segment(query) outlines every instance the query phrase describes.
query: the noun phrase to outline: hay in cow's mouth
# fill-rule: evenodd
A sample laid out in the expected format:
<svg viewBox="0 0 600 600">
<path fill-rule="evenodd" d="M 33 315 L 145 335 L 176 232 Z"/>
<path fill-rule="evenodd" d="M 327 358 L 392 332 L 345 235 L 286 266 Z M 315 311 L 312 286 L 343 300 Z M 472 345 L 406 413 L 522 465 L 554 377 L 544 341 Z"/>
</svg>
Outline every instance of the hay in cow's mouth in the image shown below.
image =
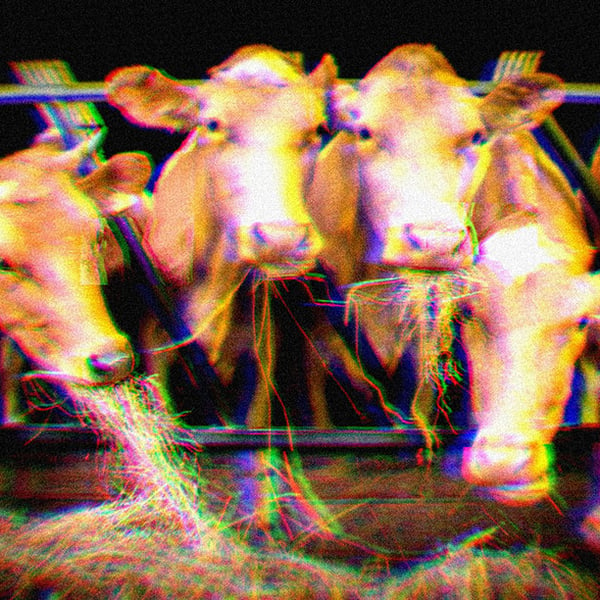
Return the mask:
<svg viewBox="0 0 600 600">
<path fill-rule="evenodd" d="M 442 392 L 446 389 L 447 384 L 460 378 L 460 371 L 452 351 L 452 345 L 456 335 L 456 324 L 461 318 L 463 301 L 481 291 L 482 283 L 473 270 L 441 271 L 426 271 L 405 269 L 390 277 L 357 283 L 350 286 L 346 304 L 346 321 L 352 315 L 360 325 L 367 311 L 384 312 L 389 327 L 394 327 L 399 355 L 403 352 L 409 342 L 416 342 L 418 350 L 418 361 L 422 382 L 430 382 Z"/>
</svg>

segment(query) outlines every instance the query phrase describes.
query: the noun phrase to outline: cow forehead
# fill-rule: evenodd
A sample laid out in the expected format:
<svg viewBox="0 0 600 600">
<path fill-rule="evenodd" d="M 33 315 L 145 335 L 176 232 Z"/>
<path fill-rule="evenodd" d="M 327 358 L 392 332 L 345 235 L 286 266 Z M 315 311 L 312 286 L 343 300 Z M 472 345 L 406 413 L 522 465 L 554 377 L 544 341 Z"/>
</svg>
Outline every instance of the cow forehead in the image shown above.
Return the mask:
<svg viewBox="0 0 600 600">
<path fill-rule="evenodd" d="M 315 121 L 320 122 L 325 116 L 325 101 L 323 91 L 319 90 L 308 84 L 302 83 L 281 87 L 269 85 L 251 88 L 245 86 L 236 81 L 224 83 L 218 82 L 207 82 L 202 92 L 201 106 L 203 115 L 208 119 L 212 116 L 224 118 L 229 122 L 235 122 L 240 123 L 251 122 L 259 116 L 263 119 L 270 118 L 286 123 L 311 124 Z"/>
<path fill-rule="evenodd" d="M 358 105 L 360 116 L 366 119 L 386 120 L 392 123 L 400 121 L 402 128 L 417 128 L 426 131 L 428 124 L 436 126 L 443 125 L 443 130 L 436 129 L 437 135 L 442 136 L 446 132 L 459 132 L 481 127 L 479 108 L 480 100 L 473 95 L 462 79 L 443 73 L 438 77 L 412 77 L 400 76 L 391 71 L 382 75 L 366 79 L 359 84 Z"/>
<path fill-rule="evenodd" d="M 298 68 L 276 52 L 268 50 L 264 50 L 249 57 L 239 60 L 232 58 L 210 72 L 212 80 L 228 82 L 234 81 L 246 86 L 258 86 L 271 85 L 279 87 L 283 87 L 292 83 L 300 83 L 304 78 L 304 74 L 300 72 Z"/>
</svg>

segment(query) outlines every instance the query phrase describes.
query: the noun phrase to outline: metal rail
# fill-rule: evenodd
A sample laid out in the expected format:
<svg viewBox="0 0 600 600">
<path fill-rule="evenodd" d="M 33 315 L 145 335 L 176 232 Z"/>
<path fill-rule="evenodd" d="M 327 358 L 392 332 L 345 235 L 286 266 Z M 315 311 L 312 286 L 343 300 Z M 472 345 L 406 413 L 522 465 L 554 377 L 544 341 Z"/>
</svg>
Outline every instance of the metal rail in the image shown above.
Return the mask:
<svg viewBox="0 0 600 600">
<path fill-rule="evenodd" d="M 423 447 L 423 435 L 416 429 L 369 428 L 340 428 L 335 430 L 275 428 L 271 430 L 263 429 L 193 427 L 195 428 L 178 428 L 173 434 L 180 443 L 201 445 L 204 449 L 213 449 L 221 451 L 275 447 L 288 448 L 292 436 L 295 449 L 320 451 L 324 449 L 351 452 L 370 450 L 411 450 L 416 452 Z M 11 424 L 0 426 L 0 451 L 2 457 L 29 451 L 34 453 L 42 450 L 45 457 L 54 455 L 65 450 L 83 449 L 92 451 L 102 447 L 102 440 L 99 447 L 98 435 L 92 429 L 77 425 L 44 426 Z M 554 445 L 556 449 L 575 453 L 581 456 L 591 456 L 590 448 L 597 447 L 600 439 L 600 425 L 581 425 L 577 426 L 563 426 L 556 435 Z M 451 449 L 459 450 L 472 443 L 477 430 L 467 429 L 455 431 L 440 429 L 436 433 L 445 452 Z"/>
<path fill-rule="evenodd" d="M 6 84 L 0 85 L 0 104 L 26 104 L 61 101 L 72 102 L 77 101 L 102 102 L 106 101 L 104 86 L 104 82 L 80 82 L 70 85 L 28 85 Z M 567 83 L 565 101 L 569 103 L 580 104 L 600 104 L 600 84 L 590 83 Z M 485 94 L 495 87 L 496 82 L 471 80 L 467 82 L 476 94 Z M 180 80 L 179 84 L 191 86 L 201 86 L 204 80 Z M 354 83 L 358 80 L 348 79 L 347 83 Z"/>
</svg>

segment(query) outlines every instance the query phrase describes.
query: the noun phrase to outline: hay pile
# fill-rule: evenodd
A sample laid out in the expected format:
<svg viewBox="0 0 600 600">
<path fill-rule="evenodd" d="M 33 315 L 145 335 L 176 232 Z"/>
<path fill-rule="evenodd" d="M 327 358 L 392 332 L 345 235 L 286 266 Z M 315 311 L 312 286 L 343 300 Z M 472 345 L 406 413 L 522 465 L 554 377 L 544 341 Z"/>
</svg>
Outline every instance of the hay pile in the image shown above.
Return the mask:
<svg viewBox="0 0 600 600">
<path fill-rule="evenodd" d="M 30 598 L 32 593 L 51 589 L 53 599 L 120 598 L 187 598 L 358 598 L 358 580 L 350 571 L 313 562 L 305 557 L 281 553 L 277 546 L 258 549 L 240 539 L 236 529 L 222 519 L 222 514 L 210 511 L 203 503 L 203 486 L 197 464 L 175 439 L 176 423 L 167 411 L 162 395 L 147 379 L 132 379 L 113 388 L 74 389 L 83 420 L 108 439 L 119 459 L 113 482 L 123 489 L 121 499 L 95 507 L 85 507 L 44 518 L 22 519 L 11 513 L 0 517 L 0 591 L 14 598 Z"/>
<path fill-rule="evenodd" d="M 112 389 L 76 390 L 82 418 L 107 437 L 119 459 L 113 482 L 124 490 L 118 500 L 40 518 L 22 517 L 13 513 L 0 513 L 0 593 L 15 599 L 49 598 L 53 600 L 232 599 L 361 599 L 370 600 L 456 598 L 484 600 L 495 598 L 597 598 L 597 584 L 590 578 L 572 571 L 549 554 L 530 549 L 515 553 L 481 550 L 467 546 L 451 548 L 441 558 L 425 563 L 406 574 L 395 575 L 313 560 L 298 552 L 287 550 L 280 536 L 274 535 L 271 543 L 240 535 L 240 530 L 221 507 L 209 507 L 204 494 L 206 487 L 196 462 L 175 437 L 175 420 L 168 414 L 161 395 L 148 380 L 131 380 Z M 329 536 L 341 536 L 334 523 L 318 523 L 323 517 L 317 502 L 296 489 L 303 517 L 311 519 Z M 293 465 L 288 465 L 287 481 L 294 487 Z M 267 466 L 272 469 L 285 469 L 285 465 L 275 462 Z"/>
</svg>

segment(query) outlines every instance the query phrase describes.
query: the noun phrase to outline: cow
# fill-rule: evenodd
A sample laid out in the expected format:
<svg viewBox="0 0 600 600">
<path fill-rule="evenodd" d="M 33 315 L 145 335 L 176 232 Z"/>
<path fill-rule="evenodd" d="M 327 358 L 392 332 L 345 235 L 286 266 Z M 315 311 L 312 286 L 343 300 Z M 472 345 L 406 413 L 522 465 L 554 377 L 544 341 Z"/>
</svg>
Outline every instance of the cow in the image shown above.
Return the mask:
<svg viewBox="0 0 600 600">
<path fill-rule="evenodd" d="M 347 311 L 355 310 L 357 322 L 383 371 L 383 379 L 396 371 L 401 357 L 410 346 L 418 377 L 412 417 L 423 427 L 434 402 L 426 380 L 431 380 L 443 390 L 452 361 L 453 320 L 459 309 L 458 298 L 469 295 L 476 287 L 477 274 L 471 269 L 478 256 L 478 234 L 471 217 L 482 182 L 486 178 L 491 158 L 489 139 L 524 121 L 536 122 L 560 103 L 560 82 L 550 75 L 536 74 L 505 82 L 485 98 L 476 97 L 439 51 L 428 45 L 409 44 L 397 48 L 377 63 L 355 87 L 339 83 L 332 92 L 332 118 L 338 132 L 319 157 L 309 201 L 309 210 L 325 241 L 319 257 L 337 288 L 349 287 L 345 293 Z"/>
<path fill-rule="evenodd" d="M 119 247 L 106 226 L 106 218 L 123 211 L 136 210 L 151 172 L 148 157 L 138 153 L 125 153 L 114 156 L 89 175 L 81 176 L 78 170 L 100 143 L 103 134 L 97 134 L 70 151 L 63 150 L 58 132 L 49 130 L 39 136 L 29 148 L 0 159 L 0 325 L 5 352 L 9 338 L 38 370 L 35 376 L 63 384 L 110 385 L 128 376 L 134 367 L 134 355 L 130 341 L 115 325 L 105 303 L 101 287 L 107 272 L 123 268 L 123 259 Z M 3 372 L 3 391 L 9 396 L 13 383 L 8 372 Z"/>
<path fill-rule="evenodd" d="M 379 361 L 391 372 L 418 322 L 418 344 L 429 336 L 429 315 L 449 303 L 460 321 L 462 344 L 466 352 L 475 422 L 479 429 L 471 449 L 466 453 L 462 471 L 468 481 L 487 488 L 495 497 L 508 502 L 536 501 L 550 491 L 548 446 L 559 426 L 569 392 L 575 361 L 583 350 L 587 321 L 597 307 L 597 278 L 588 273 L 594 253 L 585 225 L 582 206 L 564 177 L 528 131 L 561 103 L 563 86 L 557 78 L 544 74 L 521 75 L 502 82 L 487 96 L 478 99 L 432 46 L 408 45 L 396 49 L 365 76 L 356 89 L 340 88 L 333 92 L 338 129 L 342 129 L 319 157 L 309 207 L 325 242 L 320 257 L 339 287 L 356 281 L 346 299 L 358 307 L 357 320 Z M 425 293 L 417 291 L 415 306 L 406 306 L 406 290 L 417 273 L 425 282 Z M 428 353 L 448 350 L 445 325 Z M 430 288 L 444 284 L 446 292 L 434 295 Z M 406 315 L 409 334 L 399 323 Z M 443 297 L 450 290 L 456 301 Z M 428 357 L 426 353 L 417 356 L 417 363 Z"/>
<path fill-rule="evenodd" d="M 529 132 L 522 131 L 498 140 L 491 148 L 494 155 L 490 172 L 473 216 L 475 226 L 481 231 L 480 256 L 476 267 L 484 284 L 480 299 L 469 304 L 470 318 L 462 324 L 463 340 L 468 349 L 472 402 L 478 430 L 472 445 L 465 453 L 462 472 L 468 481 L 486 488 L 492 497 L 508 503 L 531 503 L 548 496 L 551 490 L 551 442 L 562 422 L 563 412 L 570 395 L 575 365 L 585 349 L 589 323 L 600 306 L 600 279 L 589 271 L 594 257 L 594 246 L 588 235 L 581 203 L 556 165 L 552 162 Z M 505 193 L 484 189 L 489 185 Z"/>
<path fill-rule="evenodd" d="M 188 133 L 183 144 L 164 165 L 153 194 L 154 204 L 144 239 L 144 247 L 170 287 L 184 320 L 224 383 L 230 382 L 241 354 L 253 353 L 261 378 L 255 401 L 246 422 L 251 425 L 266 424 L 266 405 L 272 392 L 273 344 L 272 320 L 269 316 L 269 282 L 302 276 L 313 266 L 321 246 L 321 238 L 305 207 L 305 195 L 326 128 L 326 93 L 337 72 L 332 57 L 326 56 L 308 76 L 294 58 L 269 46 L 255 45 L 241 48 L 221 64 L 209 70 L 209 78 L 198 87 L 190 87 L 146 66 L 123 67 L 107 76 L 107 97 L 134 124 Z M 240 311 L 238 290 L 251 271 L 264 293 L 254 284 L 255 302 Z M 155 362 L 148 369 L 165 371 Z"/>
</svg>

